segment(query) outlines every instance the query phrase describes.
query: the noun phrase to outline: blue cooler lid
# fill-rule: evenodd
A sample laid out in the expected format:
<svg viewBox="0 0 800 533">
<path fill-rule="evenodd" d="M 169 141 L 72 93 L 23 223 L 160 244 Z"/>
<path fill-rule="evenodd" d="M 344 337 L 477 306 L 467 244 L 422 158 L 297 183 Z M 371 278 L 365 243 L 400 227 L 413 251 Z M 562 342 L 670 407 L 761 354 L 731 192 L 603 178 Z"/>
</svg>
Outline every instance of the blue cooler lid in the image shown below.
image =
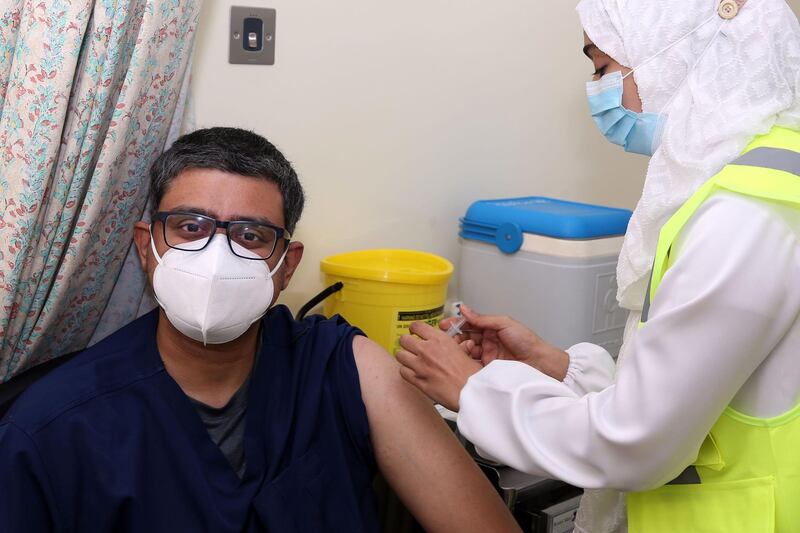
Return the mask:
<svg viewBox="0 0 800 533">
<path fill-rule="evenodd" d="M 462 220 L 459 234 L 462 238 L 494 243 L 505 253 L 514 253 L 522 246 L 524 232 L 560 239 L 577 239 L 584 240 L 624 235 L 632 213 L 630 210 L 566 201 L 543 197 L 518 198 L 476 201 L 470 206 Z"/>
</svg>

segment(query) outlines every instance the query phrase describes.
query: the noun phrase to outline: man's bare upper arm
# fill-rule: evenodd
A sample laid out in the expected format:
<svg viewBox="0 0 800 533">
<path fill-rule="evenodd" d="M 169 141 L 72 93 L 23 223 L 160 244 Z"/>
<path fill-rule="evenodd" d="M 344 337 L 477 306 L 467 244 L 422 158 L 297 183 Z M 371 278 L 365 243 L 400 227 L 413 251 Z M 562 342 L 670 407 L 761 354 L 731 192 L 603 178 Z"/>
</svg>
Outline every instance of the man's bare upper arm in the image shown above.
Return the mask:
<svg viewBox="0 0 800 533">
<path fill-rule="evenodd" d="M 353 341 L 354 355 L 360 378 L 362 395 L 368 414 L 371 438 L 378 464 L 384 476 L 400 498 L 426 530 L 432 532 L 494 532 L 519 531 L 518 527 L 497 494 L 438 414 L 431 401 L 400 377 L 398 363 L 380 346 L 364 337 L 358 336 Z"/>
</svg>

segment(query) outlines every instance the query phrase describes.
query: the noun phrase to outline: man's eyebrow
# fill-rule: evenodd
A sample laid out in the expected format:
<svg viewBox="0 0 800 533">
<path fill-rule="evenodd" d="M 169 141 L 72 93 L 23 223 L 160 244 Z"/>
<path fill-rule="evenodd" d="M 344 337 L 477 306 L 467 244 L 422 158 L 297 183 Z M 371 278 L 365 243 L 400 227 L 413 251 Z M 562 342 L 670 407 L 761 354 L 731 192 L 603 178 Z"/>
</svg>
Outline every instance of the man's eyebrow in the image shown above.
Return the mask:
<svg viewBox="0 0 800 533">
<path fill-rule="evenodd" d="M 204 208 L 194 206 L 186 205 L 180 205 L 172 208 L 169 212 L 178 212 L 196 214 L 207 216 L 212 218 L 216 218 L 216 214 L 214 212 Z"/>
<path fill-rule="evenodd" d="M 236 214 L 231 217 L 231 220 L 239 221 L 254 222 L 281 227 L 266 217 L 261 217 L 246 215 Z"/>
<path fill-rule="evenodd" d="M 583 53 L 590 59 L 592 59 L 591 54 L 591 52 L 595 50 L 599 50 L 595 44 L 594 43 L 590 43 L 583 47 Z"/>
</svg>

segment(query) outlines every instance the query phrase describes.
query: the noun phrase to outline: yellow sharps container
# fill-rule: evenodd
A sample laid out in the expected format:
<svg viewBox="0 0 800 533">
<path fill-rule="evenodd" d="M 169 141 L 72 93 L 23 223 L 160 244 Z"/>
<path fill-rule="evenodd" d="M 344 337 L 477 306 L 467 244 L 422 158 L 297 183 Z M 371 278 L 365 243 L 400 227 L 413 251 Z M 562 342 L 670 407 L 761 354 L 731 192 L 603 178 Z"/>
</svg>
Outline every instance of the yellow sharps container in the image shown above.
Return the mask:
<svg viewBox="0 0 800 533">
<path fill-rule="evenodd" d="M 368 337 L 380 344 L 393 355 L 399 347 L 399 337 L 408 332 L 409 325 L 415 321 L 424 321 L 435 326 L 443 317 L 448 282 L 453 272 L 453 266 L 448 260 L 432 254 L 418 251 L 394 249 L 373 249 L 339 254 L 323 259 L 320 264 L 327 286 L 341 281 L 343 288 L 325 300 L 323 311 L 327 317 L 338 313 L 353 325 L 363 330 Z"/>
</svg>

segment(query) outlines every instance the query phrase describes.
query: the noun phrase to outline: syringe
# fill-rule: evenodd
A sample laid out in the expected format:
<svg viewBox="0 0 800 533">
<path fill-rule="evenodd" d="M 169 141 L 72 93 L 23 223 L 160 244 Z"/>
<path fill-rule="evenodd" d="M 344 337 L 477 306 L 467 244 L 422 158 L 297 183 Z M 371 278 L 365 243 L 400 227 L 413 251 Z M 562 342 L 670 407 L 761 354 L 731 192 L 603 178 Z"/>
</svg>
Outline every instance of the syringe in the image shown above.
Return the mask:
<svg viewBox="0 0 800 533">
<path fill-rule="evenodd" d="M 464 316 L 458 318 L 449 328 L 446 333 L 448 337 L 454 337 L 462 333 L 461 327 L 468 321 Z"/>
</svg>

